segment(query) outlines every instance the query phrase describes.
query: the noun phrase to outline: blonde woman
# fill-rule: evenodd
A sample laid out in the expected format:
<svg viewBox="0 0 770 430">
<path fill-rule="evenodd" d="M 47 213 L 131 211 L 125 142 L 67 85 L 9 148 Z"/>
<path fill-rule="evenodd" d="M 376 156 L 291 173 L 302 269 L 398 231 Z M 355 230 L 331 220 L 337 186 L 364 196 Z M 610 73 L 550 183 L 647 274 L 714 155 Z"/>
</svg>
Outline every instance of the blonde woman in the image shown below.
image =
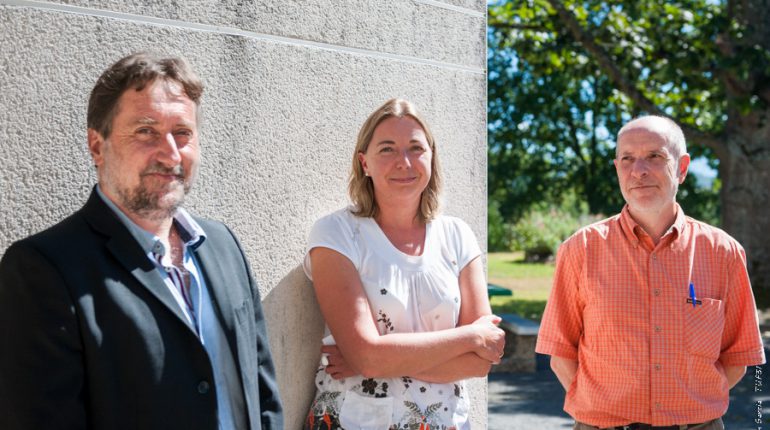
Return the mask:
<svg viewBox="0 0 770 430">
<path fill-rule="evenodd" d="M 462 379 L 487 375 L 492 364 L 498 363 L 504 348 L 504 334 L 497 326 L 499 318 L 491 314 L 478 244 L 469 227 L 460 219 L 438 214 L 441 176 L 435 142 L 428 126 L 408 101 L 393 98 L 372 113 L 361 128 L 355 149 L 349 187 L 352 205 L 317 220 L 311 232 L 304 267 L 313 284 L 327 326 L 322 359 L 316 378 L 317 393 L 305 424 L 305 429 L 468 429 L 469 400 Z"/>
</svg>

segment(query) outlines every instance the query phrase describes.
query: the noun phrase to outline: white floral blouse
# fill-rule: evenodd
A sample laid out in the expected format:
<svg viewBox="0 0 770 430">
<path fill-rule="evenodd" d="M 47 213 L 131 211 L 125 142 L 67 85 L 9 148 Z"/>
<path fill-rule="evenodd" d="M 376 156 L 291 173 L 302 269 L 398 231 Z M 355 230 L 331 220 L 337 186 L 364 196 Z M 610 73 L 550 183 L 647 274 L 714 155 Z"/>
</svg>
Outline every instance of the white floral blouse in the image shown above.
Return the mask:
<svg viewBox="0 0 770 430">
<path fill-rule="evenodd" d="M 380 334 L 436 331 L 455 327 L 458 321 L 461 299 L 458 281 L 460 271 L 481 252 L 474 234 L 464 222 L 455 217 L 441 216 L 427 224 L 425 242 L 422 256 L 409 256 L 394 247 L 373 219 L 356 217 L 346 208 L 318 219 L 311 231 L 304 266 L 306 274 L 311 277 L 309 251 L 316 247 L 326 247 L 341 253 L 353 263 L 359 273 Z M 463 380 L 448 384 L 430 383 L 409 377 L 373 379 L 359 376 L 334 381 L 325 371 L 322 363 L 316 374 L 317 393 L 305 423 L 305 429 L 385 429 L 445 430 L 469 428 L 468 417 L 469 404 Z M 327 326 L 325 343 L 334 343 Z"/>
</svg>

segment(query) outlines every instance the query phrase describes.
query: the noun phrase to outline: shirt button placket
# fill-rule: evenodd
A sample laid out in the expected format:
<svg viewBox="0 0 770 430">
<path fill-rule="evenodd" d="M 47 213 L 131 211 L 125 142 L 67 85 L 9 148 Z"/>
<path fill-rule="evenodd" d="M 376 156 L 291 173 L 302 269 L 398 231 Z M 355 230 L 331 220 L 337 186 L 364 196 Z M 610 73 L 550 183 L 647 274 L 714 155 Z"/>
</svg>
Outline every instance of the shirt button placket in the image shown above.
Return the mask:
<svg viewBox="0 0 770 430">
<path fill-rule="evenodd" d="M 652 287 L 652 299 L 649 303 L 651 319 L 651 328 L 653 332 L 650 341 L 650 369 L 651 391 L 650 395 L 654 407 L 652 411 L 653 416 L 657 415 L 662 408 L 660 401 L 660 380 L 665 377 L 662 375 L 661 356 L 662 348 L 665 343 L 662 332 L 663 320 L 664 316 L 661 314 L 665 311 L 665 307 L 661 301 L 664 282 L 661 276 L 659 264 L 655 253 L 651 253 L 649 257 L 648 276 L 648 281 Z"/>
</svg>

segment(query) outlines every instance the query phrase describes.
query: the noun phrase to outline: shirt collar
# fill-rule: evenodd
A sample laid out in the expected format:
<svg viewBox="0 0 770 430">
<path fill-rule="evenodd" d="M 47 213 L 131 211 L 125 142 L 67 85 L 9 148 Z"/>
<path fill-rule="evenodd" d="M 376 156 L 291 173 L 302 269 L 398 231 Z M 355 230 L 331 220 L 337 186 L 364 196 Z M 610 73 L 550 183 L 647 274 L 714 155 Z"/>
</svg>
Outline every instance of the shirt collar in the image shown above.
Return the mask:
<svg viewBox="0 0 770 430">
<path fill-rule="evenodd" d="M 642 236 L 647 234 L 643 229 L 633 218 L 630 214 L 629 206 L 626 204 L 620 214 L 620 222 L 622 230 L 627 240 L 637 246 L 641 240 Z M 679 204 L 675 202 L 676 208 L 676 217 L 673 223 L 661 240 L 670 240 L 670 245 L 674 248 L 682 244 L 686 217 L 683 210 Z M 667 238 L 671 235 L 670 239 Z"/>
<path fill-rule="evenodd" d="M 165 255 L 166 250 L 159 237 L 145 230 L 132 221 L 123 211 L 102 192 L 98 184 L 96 189 L 99 196 L 105 203 L 117 216 L 145 252 L 146 254 L 153 253 L 159 255 Z M 184 208 L 178 208 L 174 214 L 173 218 L 181 239 L 188 248 L 195 249 L 201 245 L 206 238 L 205 232 L 189 213 Z"/>
</svg>

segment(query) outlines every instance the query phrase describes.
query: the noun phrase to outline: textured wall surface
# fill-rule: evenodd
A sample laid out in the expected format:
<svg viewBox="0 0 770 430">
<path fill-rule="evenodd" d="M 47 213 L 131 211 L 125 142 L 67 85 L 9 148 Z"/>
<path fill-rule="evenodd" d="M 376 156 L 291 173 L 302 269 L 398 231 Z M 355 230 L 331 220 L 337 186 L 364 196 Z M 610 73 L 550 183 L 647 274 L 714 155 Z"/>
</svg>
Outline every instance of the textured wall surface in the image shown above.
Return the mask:
<svg viewBox="0 0 770 430">
<path fill-rule="evenodd" d="M 85 113 L 88 94 L 100 72 L 120 57 L 139 49 L 187 57 L 204 82 L 201 173 L 186 206 L 199 215 L 222 220 L 237 232 L 261 287 L 287 418 L 287 429 L 299 429 L 314 392 L 312 378 L 317 364 L 323 323 L 309 282 L 300 268 L 307 234 L 315 218 L 347 204 L 346 181 L 356 133 L 366 116 L 388 98 L 398 96 L 413 100 L 433 128 L 446 179 L 444 212 L 465 218 L 486 248 L 486 153 L 485 0 L 274 0 L 270 1 L 208 0 L 151 1 L 77 0 L 43 2 L 0 0 L 0 255 L 13 241 L 49 226 L 81 206 L 96 178 L 86 147 Z M 473 428 L 486 428 L 485 380 L 471 381 Z"/>
</svg>

